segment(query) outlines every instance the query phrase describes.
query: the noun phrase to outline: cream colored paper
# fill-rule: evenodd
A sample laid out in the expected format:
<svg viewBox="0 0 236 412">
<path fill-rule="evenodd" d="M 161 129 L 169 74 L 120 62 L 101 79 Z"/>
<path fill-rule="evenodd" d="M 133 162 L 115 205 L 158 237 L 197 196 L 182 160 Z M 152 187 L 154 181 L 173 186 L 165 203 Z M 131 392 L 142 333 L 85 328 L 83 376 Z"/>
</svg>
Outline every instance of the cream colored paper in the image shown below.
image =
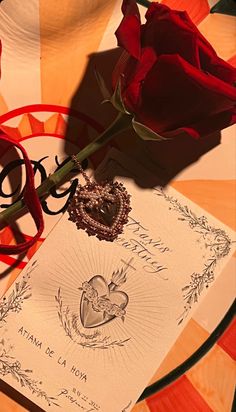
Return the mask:
<svg viewBox="0 0 236 412">
<path fill-rule="evenodd" d="M 150 189 L 139 188 L 140 167 L 124 160 L 115 153 L 107 158 L 100 170 L 99 174 L 129 175 L 132 167 L 132 178 L 121 178 L 132 197 L 132 210 L 123 234 L 113 243 L 100 241 L 80 230 L 64 216 L 23 271 L 15 284 L 10 288 L 0 306 L 1 332 L 0 372 L 3 379 L 46 411 L 77 411 L 128 412 L 132 407 L 203 297 L 235 250 L 234 233 L 228 228 L 173 189 L 163 190 L 157 187 Z M 99 297 L 106 298 L 112 304 L 122 305 L 123 312 L 108 315 L 92 301 L 96 289 Z M 94 288 L 89 295 L 85 291 L 88 284 Z M 145 170 L 142 174 L 145 181 Z"/>
</svg>

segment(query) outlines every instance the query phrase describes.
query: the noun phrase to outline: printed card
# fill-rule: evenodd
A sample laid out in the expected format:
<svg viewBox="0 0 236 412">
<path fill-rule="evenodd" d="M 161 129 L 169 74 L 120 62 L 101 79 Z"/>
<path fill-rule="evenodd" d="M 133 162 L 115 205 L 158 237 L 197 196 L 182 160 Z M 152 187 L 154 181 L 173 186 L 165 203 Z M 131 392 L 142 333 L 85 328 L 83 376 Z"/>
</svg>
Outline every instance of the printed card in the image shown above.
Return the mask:
<svg viewBox="0 0 236 412">
<path fill-rule="evenodd" d="M 124 184 L 131 195 L 131 210 L 124 232 L 113 242 L 100 241 L 94 237 L 89 237 L 84 230 L 78 230 L 73 222 L 69 221 L 67 212 L 0 302 L 0 324 L 1 330 L 0 353 L 0 377 L 46 411 L 111 412 L 126 412 L 130 411 L 192 314 L 215 280 L 236 249 L 234 232 L 172 188 L 143 188 L 139 181 L 140 167 L 111 154 L 100 169 L 100 175 L 115 173 Z M 132 168 L 132 178 L 128 178 L 127 167 Z"/>
</svg>

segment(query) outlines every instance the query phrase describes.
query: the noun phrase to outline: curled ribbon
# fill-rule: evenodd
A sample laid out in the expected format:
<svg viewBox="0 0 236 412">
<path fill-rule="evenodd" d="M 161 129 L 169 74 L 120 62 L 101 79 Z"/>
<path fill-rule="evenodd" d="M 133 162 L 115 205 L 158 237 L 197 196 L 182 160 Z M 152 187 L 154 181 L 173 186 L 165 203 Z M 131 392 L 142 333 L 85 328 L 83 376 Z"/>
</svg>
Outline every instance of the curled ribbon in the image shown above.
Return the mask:
<svg viewBox="0 0 236 412">
<path fill-rule="evenodd" d="M 44 229 L 44 224 L 42 210 L 40 202 L 35 188 L 34 181 L 34 174 L 32 166 L 29 158 L 26 151 L 22 145 L 0 131 L 0 139 L 8 143 L 12 146 L 17 147 L 22 153 L 24 160 L 26 171 L 26 180 L 23 197 L 25 205 L 28 209 L 35 223 L 37 230 L 36 235 L 29 240 L 19 244 L 15 245 L 6 245 L 0 244 L 0 253 L 9 255 L 14 254 L 20 254 L 28 250 L 32 246 L 33 246 L 40 237 Z"/>
</svg>

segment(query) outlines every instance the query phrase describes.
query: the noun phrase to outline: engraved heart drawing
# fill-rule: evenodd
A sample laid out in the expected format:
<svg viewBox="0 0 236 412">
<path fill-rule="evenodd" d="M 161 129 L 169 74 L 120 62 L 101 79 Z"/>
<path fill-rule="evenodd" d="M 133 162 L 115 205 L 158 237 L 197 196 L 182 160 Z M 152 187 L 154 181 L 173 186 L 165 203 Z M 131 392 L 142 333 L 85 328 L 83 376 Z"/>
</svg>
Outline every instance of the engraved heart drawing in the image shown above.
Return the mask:
<svg viewBox="0 0 236 412">
<path fill-rule="evenodd" d="M 126 280 L 125 278 L 121 279 L 121 275 L 119 273 L 114 275 L 114 279 L 119 278 L 119 282 L 114 283 L 113 280 L 109 283 L 100 275 L 94 275 L 89 281 L 82 284 L 82 288 L 83 292 L 81 297 L 80 308 L 80 314 L 82 325 L 86 328 L 93 328 L 101 326 L 119 317 L 123 320 L 126 313 L 125 309 L 129 300 L 128 295 L 124 292 L 116 289 Z"/>
</svg>

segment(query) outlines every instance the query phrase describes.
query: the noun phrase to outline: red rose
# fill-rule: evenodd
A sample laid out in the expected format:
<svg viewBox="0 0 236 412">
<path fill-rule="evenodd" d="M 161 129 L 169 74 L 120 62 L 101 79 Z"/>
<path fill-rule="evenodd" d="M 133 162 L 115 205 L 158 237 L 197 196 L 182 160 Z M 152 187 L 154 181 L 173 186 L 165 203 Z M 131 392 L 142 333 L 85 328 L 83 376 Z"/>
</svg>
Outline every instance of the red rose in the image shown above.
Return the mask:
<svg viewBox="0 0 236 412">
<path fill-rule="evenodd" d="M 122 7 L 124 17 L 116 32 L 119 46 L 125 49 L 114 71 L 115 84 L 120 78 L 120 88 L 119 92 L 124 106 L 128 112 L 133 114 L 135 119 L 134 126 L 137 132 L 145 137 L 145 132 L 150 132 L 149 138 L 153 138 L 151 131 L 166 137 L 174 135 L 182 130 L 196 138 L 228 126 L 236 121 L 233 117 L 236 99 L 236 89 L 233 84 L 236 79 L 236 70 L 230 65 L 219 57 L 191 20 L 186 12 L 172 10 L 166 6 L 155 2 L 150 5 L 146 14 L 146 23 L 142 25 L 140 19 L 139 11 L 135 0 L 124 0 Z"/>
</svg>

